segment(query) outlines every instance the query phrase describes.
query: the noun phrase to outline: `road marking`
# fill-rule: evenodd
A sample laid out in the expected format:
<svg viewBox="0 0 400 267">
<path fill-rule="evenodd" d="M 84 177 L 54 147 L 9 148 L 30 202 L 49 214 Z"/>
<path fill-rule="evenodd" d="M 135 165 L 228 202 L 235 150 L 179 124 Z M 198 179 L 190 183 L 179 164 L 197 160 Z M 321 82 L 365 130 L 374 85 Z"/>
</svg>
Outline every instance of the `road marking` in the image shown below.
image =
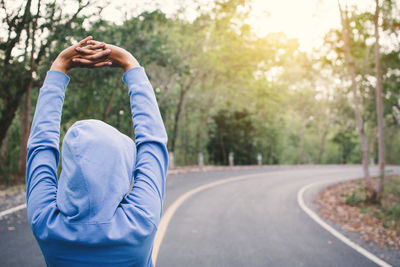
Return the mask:
<svg viewBox="0 0 400 267">
<path fill-rule="evenodd" d="M 324 221 L 314 212 L 309 208 L 306 205 L 303 199 L 304 192 L 310 188 L 319 184 L 331 182 L 329 181 L 318 181 L 320 182 L 315 182 L 302 187 L 298 192 L 297 197 L 297 201 L 299 205 L 303 210 L 305 212 L 316 222 L 322 227 L 344 243 L 352 248 L 358 252 L 378 265 L 384 267 L 391 267 L 391 265 L 377 257 L 376 256 L 360 246 L 349 239 L 329 225 Z"/>
<path fill-rule="evenodd" d="M 2 218 L 2 217 L 15 212 L 20 210 L 26 208 L 26 204 L 22 204 L 20 205 L 19 205 L 15 207 L 8 209 L 4 211 L 0 212 L 0 218 Z"/>
<path fill-rule="evenodd" d="M 167 230 L 169 224 L 176 211 L 182 204 L 184 202 L 190 197 L 200 192 L 210 188 L 218 186 L 224 184 L 246 179 L 260 177 L 264 173 L 259 174 L 244 175 L 236 177 L 218 181 L 212 182 L 208 184 L 197 187 L 187 192 L 174 201 L 165 212 L 159 224 L 157 232 L 154 241 L 153 251 L 152 254 L 152 258 L 154 266 L 156 266 L 156 263 L 161 244 Z"/>
</svg>

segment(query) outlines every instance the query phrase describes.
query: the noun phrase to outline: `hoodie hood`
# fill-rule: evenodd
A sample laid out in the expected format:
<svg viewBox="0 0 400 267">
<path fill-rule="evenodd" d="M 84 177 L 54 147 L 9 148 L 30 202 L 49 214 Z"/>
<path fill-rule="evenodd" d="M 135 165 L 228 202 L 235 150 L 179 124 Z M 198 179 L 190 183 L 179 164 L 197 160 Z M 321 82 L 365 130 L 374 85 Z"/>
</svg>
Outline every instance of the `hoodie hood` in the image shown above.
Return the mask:
<svg viewBox="0 0 400 267">
<path fill-rule="evenodd" d="M 70 220 L 84 222 L 105 222 L 111 219 L 120 203 L 128 192 L 133 179 L 133 173 L 135 168 L 136 156 L 136 148 L 132 139 L 121 133 L 113 127 L 99 120 L 85 120 L 77 122 L 70 127 L 64 138 L 62 148 L 62 169 L 59 181 L 57 196 L 57 205 L 60 211 Z"/>
</svg>

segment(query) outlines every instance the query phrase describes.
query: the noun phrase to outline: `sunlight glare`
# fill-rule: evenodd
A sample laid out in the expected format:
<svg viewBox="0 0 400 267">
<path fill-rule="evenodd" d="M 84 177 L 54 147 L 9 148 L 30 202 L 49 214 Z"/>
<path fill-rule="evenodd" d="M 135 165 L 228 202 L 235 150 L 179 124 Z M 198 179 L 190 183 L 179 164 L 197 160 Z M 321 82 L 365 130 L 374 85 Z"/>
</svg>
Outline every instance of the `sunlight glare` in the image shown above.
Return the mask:
<svg viewBox="0 0 400 267">
<path fill-rule="evenodd" d="M 272 32 L 283 32 L 290 38 L 297 38 L 299 41 L 300 49 L 304 51 L 310 51 L 314 48 L 322 45 L 323 37 L 331 28 L 340 28 L 340 19 L 338 10 L 337 1 L 333 0 L 324 1 L 322 0 L 281 0 L 277 1 L 271 0 L 253 0 L 252 13 L 250 16 L 249 23 L 257 35 L 264 36 Z M 347 1 L 349 5 L 356 5 L 364 9 L 370 8 L 372 1 L 367 1 L 356 0 L 352 1 Z"/>
</svg>

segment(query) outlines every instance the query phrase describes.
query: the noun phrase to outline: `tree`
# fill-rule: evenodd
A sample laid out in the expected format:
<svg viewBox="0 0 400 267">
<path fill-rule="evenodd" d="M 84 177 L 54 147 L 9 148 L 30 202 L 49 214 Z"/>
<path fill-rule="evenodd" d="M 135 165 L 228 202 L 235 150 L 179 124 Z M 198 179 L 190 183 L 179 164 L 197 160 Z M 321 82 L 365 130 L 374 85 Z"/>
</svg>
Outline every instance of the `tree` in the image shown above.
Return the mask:
<svg viewBox="0 0 400 267">
<path fill-rule="evenodd" d="M 21 113 L 21 117 L 22 126 L 20 150 L 19 168 L 20 174 L 25 172 L 26 143 L 29 134 L 30 92 L 34 82 L 34 77 L 43 58 L 46 54 L 55 40 L 60 39 L 60 33 L 68 31 L 77 19 L 80 12 L 89 5 L 89 1 L 78 0 L 78 9 L 71 15 L 64 15 L 60 6 L 54 1 L 43 4 L 38 0 L 36 14 L 32 14 L 31 8 L 32 2 L 31 0 L 22 3 L 17 11 L 10 10 L 4 0 L 2 0 L 0 7 L 5 12 L 5 18 L 1 23 L 7 26 L 7 39 L 0 42 L 1 58 L 3 62 L 0 68 L 2 74 L 2 78 L 0 82 L 0 97 L 2 100 L 0 107 L 0 142 L 3 146 L 3 141 L 19 107 L 24 95 L 27 94 L 25 98 L 25 105 L 22 106 Z M 18 47 L 21 43 L 25 45 L 24 54 L 17 54 Z M 41 7 L 46 10 L 46 14 L 39 19 Z M 41 37 L 36 39 L 38 29 Z M 20 11 L 23 10 L 22 16 Z"/>
<path fill-rule="evenodd" d="M 354 107 L 358 130 L 359 134 L 360 142 L 362 157 L 362 162 L 364 174 L 364 177 L 366 181 L 366 187 L 368 194 L 368 199 L 374 199 L 376 194 L 375 190 L 373 189 L 372 184 L 371 178 L 369 173 L 368 152 L 368 147 L 366 138 L 364 130 L 364 125 L 363 120 L 361 114 L 360 107 L 357 90 L 356 73 L 355 71 L 354 60 L 351 54 L 350 45 L 349 18 L 348 20 L 347 9 L 345 12 L 338 1 L 342 27 L 342 32 L 344 44 L 343 48 L 345 53 L 345 57 L 350 78 L 351 78 L 351 84 L 353 95 Z"/>
<path fill-rule="evenodd" d="M 0 98 L 2 99 L 0 109 L 0 143 L 4 146 L 3 142 L 9 127 L 13 119 L 21 98 L 30 83 L 29 75 L 25 72 L 23 64 L 13 61 L 12 52 L 20 41 L 22 33 L 27 27 L 30 21 L 31 15 L 30 10 L 32 2 L 33 1 L 29 0 L 19 8 L 23 10 L 22 16 L 19 11 L 15 12 L 9 10 L 4 1 L 1 2 L 0 8 L 4 10 L 5 14 L 5 18 L 2 23 L 7 25 L 8 32 L 6 41 L 0 41 L 0 48 L 2 52 L 0 55 L 3 62 L 1 68 L 2 78 L 0 82 Z M 22 75 L 17 78 L 14 74 L 20 72 Z"/>
<path fill-rule="evenodd" d="M 379 202 L 382 196 L 383 188 L 385 173 L 385 154 L 384 131 L 384 123 L 382 93 L 383 89 L 382 80 L 382 72 L 380 55 L 379 34 L 379 15 L 380 11 L 379 0 L 375 0 L 376 6 L 374 20 L 375 49 L 375 58 L 376 92 L 376 104 L 378 123 L 379 134 L 378 139 L 378 150 L 379 158 L 378 156 L 379 164 L 379 177 L 380 179 L 378 185 L 376 199 Z"/>
<path fill-rule="evenodd" d="M 23 174 L 25 173 L 26 163 L 27 150 L 23 148 L 25 148 L 27 144 L 29 136 L 30 128 L 30 120 L 31 98 L 31 93 L 33 85 L 34 59 L 36 44 L 35 45 L 36 38 L 35 40 L 38 25 L 38 21 L 40 14 L 41 2 L 42 1 L 38 0 L 36 14 L 28 27 L 27 31 L 28 36 L 25 42 L 25 58 L 28 52 L 29 44 L 30 42 L 31 48 L 29 59 L 29 77 L 33 77 L 29 81 L 25 95 L 24 99 L 22 99 L 22 103 L 20 106 L 20 110 L 21 136 L 19 157 L 18 164 L 18 169 L 19 173 Z"/>
</svg>

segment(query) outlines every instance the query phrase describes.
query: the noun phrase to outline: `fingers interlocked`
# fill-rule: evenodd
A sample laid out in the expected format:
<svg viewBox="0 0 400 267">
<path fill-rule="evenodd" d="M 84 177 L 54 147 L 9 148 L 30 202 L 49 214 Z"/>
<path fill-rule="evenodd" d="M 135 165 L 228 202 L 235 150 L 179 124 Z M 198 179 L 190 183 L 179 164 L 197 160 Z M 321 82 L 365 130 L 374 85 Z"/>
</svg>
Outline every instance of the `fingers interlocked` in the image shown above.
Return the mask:
<svg viewBox="0 0 400 267">
<path fill-rule="evenodd" d="M 112 64 L 111 60 L 108 59 L 108 57 L 111 52 L 111 50 L 107 48 L 105 43 L 100 42 L 92 40 L 91 35 L 81 41 L 76 45 L 75 50 L 78 54 L 71 60 L 79 67 L 86 67 L 84 68 L 96 67 L 111 66 Z"/>
</svg>

